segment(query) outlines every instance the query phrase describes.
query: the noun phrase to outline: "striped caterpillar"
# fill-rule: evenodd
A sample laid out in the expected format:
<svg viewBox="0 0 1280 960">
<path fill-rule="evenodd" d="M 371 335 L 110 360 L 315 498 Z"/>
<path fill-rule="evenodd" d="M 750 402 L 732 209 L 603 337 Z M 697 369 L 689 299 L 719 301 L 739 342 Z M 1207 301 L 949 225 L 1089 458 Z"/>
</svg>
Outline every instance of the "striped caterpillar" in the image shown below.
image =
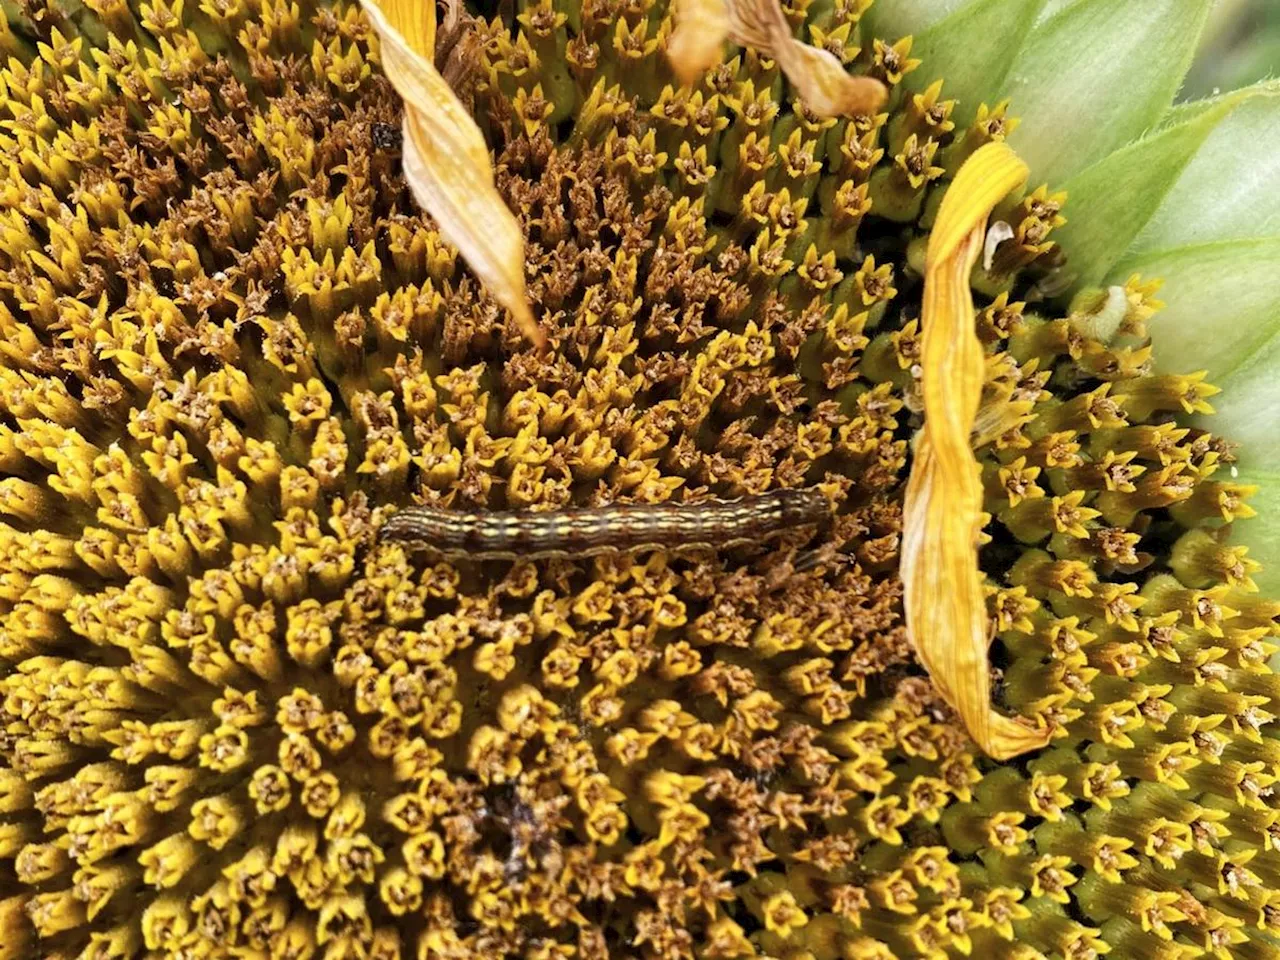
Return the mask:
<svg viewBox="0 0 1280 960">
<path fill-rule="evenodd" d="M 466 559 L 524 560 L 557 557 L 584 557 L 604 553 L 662 549 L 675 552 L 703 549 L 722 550 L 761 542 L 795 527 L 818 523 L 832 515 L 830 501 L 818 490 L 781 489 L 733 500 L 711 500 L 694 503 L 631 504 L 549 511 L 467 512 L 420 506 L 405 508 L 389 518 L 380 529 L 379 539 L 403 544 L 410 548 Z"/>
</svg>

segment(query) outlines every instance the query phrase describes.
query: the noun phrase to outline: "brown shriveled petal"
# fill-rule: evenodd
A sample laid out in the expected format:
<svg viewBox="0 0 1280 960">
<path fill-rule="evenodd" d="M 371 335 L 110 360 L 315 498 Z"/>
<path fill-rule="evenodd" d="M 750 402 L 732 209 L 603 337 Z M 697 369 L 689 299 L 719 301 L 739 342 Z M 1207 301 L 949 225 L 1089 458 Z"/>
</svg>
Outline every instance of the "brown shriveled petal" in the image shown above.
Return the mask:
<svg viewBox="0 0 1280 960">
<path fill-rule="evenodd" d="M 918 438 L 905 498 L 901 566 L 908 633 L 918 656 L 946 700 L 955 707 L 975 741 L 993 758 L 1004 759 L 1045 746 L 1053 731 L 998 714 L 991 708 L 988 621 L 977 553 L 983 495 L 978 466 L 970 442 L 984 378 L 983 350 L 976 333 L 969 277 L 983 246 L 987 219 L 995 204 L 1026 179 L 1028 169 L 1006 144 L 993 142 L 974 153 L 963 165 L 945 197 L 930 238 L 925 276 L 921 354 L 925 424 Z"/>
<path fill-rule="evenodd" d="M 381 59 L 386 74 L 405 102 L 403 169 L 415 199 L 436 220 L 440 233 L 453 245 L 498 302 L 513 313 L 523 333 L 541 349 L 546 341 L 527 302 L 524 274 L 524 240 L 518 222 L 497 191 L 488 148 L 478 127 L 434 64 L 435 24 L 434 0 L 363 0 L 363 6 L 381 40 Z"/>
<path fill-rule="evenodd" d="M 680 0 L 676 15 L 677 25 L 668 43 L 667 52 L 677 76 L 688 86 L 700 75 L 720 61 L 725 40 L 752 47 L 774 58 L 809 110 L 820 116 L 849 116 L 875 113 L 887 100 L 887 89 L 875 78 L 850 76 L 832 53 L 804 43 L 795 38 L 777 0 Z"/>
</svg>

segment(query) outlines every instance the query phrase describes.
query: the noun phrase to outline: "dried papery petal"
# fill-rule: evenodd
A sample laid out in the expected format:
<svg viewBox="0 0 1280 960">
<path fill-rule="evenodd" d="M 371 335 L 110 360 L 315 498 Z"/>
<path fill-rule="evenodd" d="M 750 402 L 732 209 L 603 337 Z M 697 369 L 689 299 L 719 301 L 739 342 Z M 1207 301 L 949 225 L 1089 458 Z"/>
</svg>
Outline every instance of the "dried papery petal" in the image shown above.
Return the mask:
<svg viewBox="0 0 1280 960">
<path fill-rule="evenodd" d="M 1027 177 L 1027 168 L 1007 146 L 995 142 L 978 150 L 963 166 L 944 199 L 928 248 L 923 308 L 922 383 L 926 421 L 917 441 L 905 498 L 901 568 L 908 631 L 916 652 L 943 696 L 956 708 L 974 739 L 990 755 L 1000 760 L 1046 745 L 1051 732 L 995 713 L 991 708 L 988 658 L 988 623 L 977 553 L 983 498 L 979 469 L 969 441 L 984 381 L 984 355 L 977 333 L 968 277 L 983 247 L 987 218 L 994 205 Z"/>
<path fill-rule="evenodd" d="M 809 110 L 820 116 L 872 114 L 883 105 L 887 97 L 885 86 L 875 78 L 850 76 L 832 53 L 806 44 L 795 38 L 777 0 L 682 0 L 677 13 L 677 26 L 670 39 L 667 51 L 678 77 L 689 85 L 703 72 L 720 61 L 722 43 L 727 39 L 759 50 L 774 58 Z"/>
<path fill-rule="evenodd" d="M 437 221 L 441 234 L 454 245 L 497 301 L 512 312 L 523 333 L 541 348 L 546 338 L 536 324 L 527 300 L 524 276 L 524 246 L 521 228 L 495 188 L 492 164 L 481 131 L 433 63 L 435 31 L 434 2 L 418 0 L 365 0 L 364 8 L 379 35 L 384 71 L 405 102 L 403 168 L 414 198 Z"/>
<path fill-rule="evenodd" d="M 772 52 L 786 76 L 796 87 L 804 104 L 818 116 L 848 116 L 874 113 L 885 103 L 887 92 L 882 82 L 870 77 L 857 77 L 847 74 L 833 53 L 800 42 L 789 35 L 784 38 L 780 37 Z"/>
</svg>

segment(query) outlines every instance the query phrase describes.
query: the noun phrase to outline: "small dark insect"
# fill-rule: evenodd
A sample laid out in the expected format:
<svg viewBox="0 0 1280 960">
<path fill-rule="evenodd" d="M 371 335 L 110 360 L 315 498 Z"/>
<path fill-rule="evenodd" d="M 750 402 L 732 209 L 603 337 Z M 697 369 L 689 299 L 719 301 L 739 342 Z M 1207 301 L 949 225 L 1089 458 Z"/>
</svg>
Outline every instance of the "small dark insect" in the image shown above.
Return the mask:
<svg viewBox="0 0 1280 960">
<path fill-rule="evenodd" d="M 535 559 L 551 557 L 583 557 L 604 553 L 661 549 L 677 552 L 704 549 L 719 550 L 754 544 L 800 526 L 819 523 L 831 515 L 831 504 L 820 491 L 782 489 L 729 501 L 717 500 L 676 504 L 631 504 L 541 512 L 528 511 L 475 513 L 420 506 L 403 509 L 384 522 L 379 534 L 380 539 L 405 544 L 408 548 L 468 559 Z"/>
<path fill-rule="evenodd" d="M 397 151 L 402 147 L 403 139 L 403 134 L 400 128 L 393 125 L 380 122 L 371 125 L 371 136 L 374 147 L 381 151 Z"/>
</svg>

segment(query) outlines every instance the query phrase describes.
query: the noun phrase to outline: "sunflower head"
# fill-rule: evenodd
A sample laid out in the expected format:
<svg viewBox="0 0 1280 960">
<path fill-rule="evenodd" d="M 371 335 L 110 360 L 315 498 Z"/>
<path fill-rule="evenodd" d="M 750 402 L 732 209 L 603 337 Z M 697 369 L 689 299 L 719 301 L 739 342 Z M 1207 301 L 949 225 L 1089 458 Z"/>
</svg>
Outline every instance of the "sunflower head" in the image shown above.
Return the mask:
<svg viewBox="0 0 1280 960">
<path fill-rule="evenodd" d="M 291 0 L 0 2 L 0 530 L 0 958 L 689 958 L 1272 957 L 1280 922 L 1274 719 L 1276 614 L 1259 553 L 1230 529 L 1270 497 L 1257 403 L 1270 387 L 1254 362 L 1264 323 L 1201 347 L 1184 302 L 1268 316 L 1268 292 L 1228 299 L 1221 284 L 1253 282 L 1275 244 L 1240 227 L 1259 201 L 1240 172 L 1275 118 L 1271 87 L 1167 111 L 1202 3 L 974 3 L 550 1 L 475 7 Z M 820 490 L 833 518 L 747 547 L 514 562 L 414 553 L 377 537 L 386 516 L 415 502 L 457 513 L 704 502 L 785 488 Z M 1199 181 L 1222 167 L 1226 144 L 1237 146 L 1232 212 L 1205 226 Z M 1067 112 L 1063 61 L 1080 61 L 1082 110 Z M 1205 429 L 1215 405 L 1237 447 Z"/>
</svg>

